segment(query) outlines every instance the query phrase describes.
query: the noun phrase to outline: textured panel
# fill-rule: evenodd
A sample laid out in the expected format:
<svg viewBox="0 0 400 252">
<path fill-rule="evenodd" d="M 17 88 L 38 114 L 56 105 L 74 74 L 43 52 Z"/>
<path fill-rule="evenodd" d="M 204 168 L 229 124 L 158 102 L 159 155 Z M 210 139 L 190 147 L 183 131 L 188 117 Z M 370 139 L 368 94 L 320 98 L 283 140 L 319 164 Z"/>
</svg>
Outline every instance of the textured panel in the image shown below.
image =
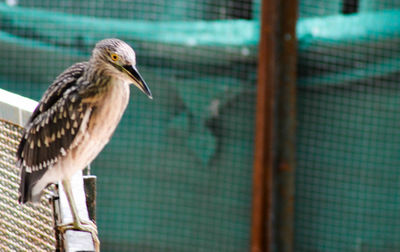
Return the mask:
<svg viewBox="0 0 400 252">
<path fill-rule="evenodd" d="M 18 142 L 21 136 L 22 128 L 4 121 L 0 121 L 0 251 L 55 251 L 55 239 L 53 225 L 52 208 L 48 201 L 46 195 L 51 191 L 47 190 L 40 204 L 35 206 L 29 204 L 23 205 L 18 204 L 19 171 L 15 164 L 16 159 L 15 156 Z"/>
</svg>

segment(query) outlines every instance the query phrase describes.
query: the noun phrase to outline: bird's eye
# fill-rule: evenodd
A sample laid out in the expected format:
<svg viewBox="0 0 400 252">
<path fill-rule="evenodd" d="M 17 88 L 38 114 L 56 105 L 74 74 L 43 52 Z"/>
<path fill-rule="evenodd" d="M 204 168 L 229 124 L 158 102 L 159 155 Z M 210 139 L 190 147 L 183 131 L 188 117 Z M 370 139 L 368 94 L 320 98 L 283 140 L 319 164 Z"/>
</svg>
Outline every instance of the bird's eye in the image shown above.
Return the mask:
<svg viewBox="0 0 400 252">
<path fill-rule="evenodd" d="M 113 61 L 117 61 L 119 58 L 119 56 L 117 54 L 113 53 L 111 54 L 111 58 Z"/>
</svg>

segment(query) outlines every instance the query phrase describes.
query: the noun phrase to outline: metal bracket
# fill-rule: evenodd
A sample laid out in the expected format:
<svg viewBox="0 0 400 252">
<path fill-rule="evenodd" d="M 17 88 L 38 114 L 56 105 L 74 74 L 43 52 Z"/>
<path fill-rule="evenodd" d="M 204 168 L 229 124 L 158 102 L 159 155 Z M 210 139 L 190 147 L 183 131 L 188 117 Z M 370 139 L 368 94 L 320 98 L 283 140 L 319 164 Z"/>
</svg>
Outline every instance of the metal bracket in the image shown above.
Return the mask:
<svg viewBox="0 0 400 252">
<path fill-rule="evenodd" d="M 84 186 L 84 179 L 81 170 L 71 178 L 71 185 L 79 215 L 82 220 L 89 220 L 89 216 L 95 216 L 95 203 L 91 201 L 95 199 L 95 188 L 96 176 L 88 176 L 91 186 Z M 62 234 L 56 229 L 57 251 L 75 252 L 82 251 L 95 251 L 95 250 L 91 233 L 73 230 L 69 230 Z M 72 222 L 72 216 L 66 196 L 61 183 L 58 183 L 58 196 L 53 197 L 52 201 L 53 205 L 55 226 L 60 225 L 58 224 Z M 91 214 L 89 214 L 87 206 L 87 199 L 90 207 L 89 207 Z M 85 194 L 85 188 L 90 188 Z"/>
</svg>

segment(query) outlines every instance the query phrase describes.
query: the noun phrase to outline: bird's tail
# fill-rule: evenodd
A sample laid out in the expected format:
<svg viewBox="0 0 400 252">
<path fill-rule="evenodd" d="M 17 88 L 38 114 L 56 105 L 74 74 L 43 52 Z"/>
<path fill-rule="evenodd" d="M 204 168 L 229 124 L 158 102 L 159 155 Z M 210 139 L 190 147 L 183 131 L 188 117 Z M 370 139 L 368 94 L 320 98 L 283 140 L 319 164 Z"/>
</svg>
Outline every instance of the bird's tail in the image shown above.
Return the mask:
<svg viewBox="0 0 400 252">
<path fill-rule="evenodd" d="M 19 190 L 19 195 L 20 193 L 19 200 L 18 198 L 19 203 L 23 204 L 27 202 L 31 202 L 36 203 L 40 201 L 41 193 L 42 195 L 42 191 L 41 189 L 39 193 L 33 195 L 33 188 L 37 182 L 38 178 L 42 177 L 45 172 L 44 170 L 40 170 L 32 173 L 26 172 L 26 171 L 25 167 L 22 167 L 21 172 L 21 180 Z"/>
</svg>

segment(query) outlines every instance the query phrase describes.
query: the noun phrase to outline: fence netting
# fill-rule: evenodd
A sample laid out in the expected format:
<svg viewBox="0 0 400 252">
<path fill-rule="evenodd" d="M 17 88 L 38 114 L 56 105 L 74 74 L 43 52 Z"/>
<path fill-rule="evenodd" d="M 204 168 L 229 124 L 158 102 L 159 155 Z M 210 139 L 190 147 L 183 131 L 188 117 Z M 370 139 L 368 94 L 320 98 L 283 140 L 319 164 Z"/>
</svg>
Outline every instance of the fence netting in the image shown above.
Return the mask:
<svg viewBox="0 0 400 252">
<path fill-rule="evenodd" d="M 137 67 L 153 92 L 154 99 L 150 100 L 132 86 L 130 103 L 118 128 L 109 144 L 91 166 L 94 174 L 98 176 L 97 207 L 97 221 L 103 250 L 108 251 L 243 251 L 249 249 L 251 210 L 254 111 L 255 101 L 259 3 L 246 0 L 234 1 L 181 0 L 159 1 L 152 0 L 118 1 L 28 1 L 8 1 L 0 5 L 0 87 L 37 100 L 48 86 L 60 72 L 75 62 L 87 60 L 95 43 L 104 38 L 117 37 L 131 44 L 137 55 Z"/>
<path fill-rule="evenodd" d="M 92 165 L 92 172 L 98 176 L 97 220 L 103 249 L 113 251 L 244 251 L 249 249 L 250 234 L 253 150 L 257 55 L 259 31 L 260 0 L 214 1 L 209 0 L 131 1 L 8 1 L 0 5 L 0 87 L 37 100 L 57 74 L 74 62 L 86 60 L 96 42 L 104 38 L 117 37 L 131 44 L 137 53 L 137 67 L 153 92 L 153 102 L 132 87 L 130 104 L 110 143 Z M 300 0 L 297 28 L 298 46 L 297 109 L 297 151 L 295 213 L 295 251 L 400 251 L 400 182 L 399 134 L 400 80 L 400 5 L 396 0 L 322 1 Z"/>
<path fill-rule="evenodd" d="M 400 246 L 400 118 L 400 8 L 399 1 L 376 0 L 372 1 L 317 1 L 300 0 L 298 28 L 299 55 L 298 62 L 298 107 L 296 195 L 295 212 L 295 251 L 400 251 Z"/>
</svg>

